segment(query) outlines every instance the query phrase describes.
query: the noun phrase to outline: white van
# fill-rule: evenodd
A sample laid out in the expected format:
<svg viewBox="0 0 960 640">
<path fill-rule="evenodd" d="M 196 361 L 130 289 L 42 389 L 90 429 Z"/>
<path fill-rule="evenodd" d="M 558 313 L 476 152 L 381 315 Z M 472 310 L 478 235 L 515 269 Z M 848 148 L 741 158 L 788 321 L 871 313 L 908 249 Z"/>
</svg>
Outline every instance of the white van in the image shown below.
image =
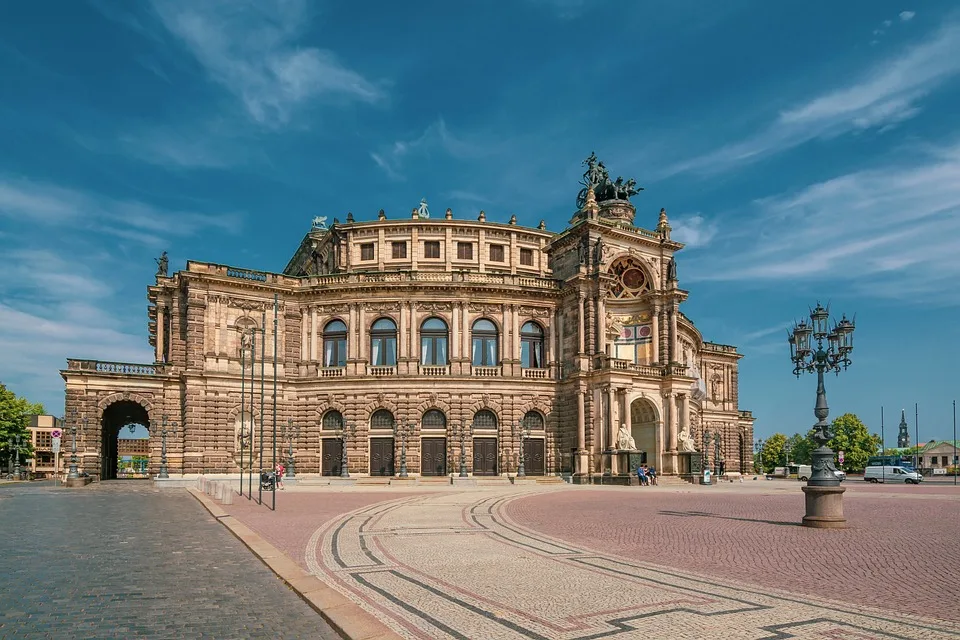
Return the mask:
<svg viewBox="0 0 960 640">
<path fill-rule="evenodd" d="M 864 480 L 870 482 L 876 483 L 881 482 L 919 484 L 923 479 L 920 474 L 900 466 L 878 466 L 867 466 L 864 473 Z"/>
</svg>

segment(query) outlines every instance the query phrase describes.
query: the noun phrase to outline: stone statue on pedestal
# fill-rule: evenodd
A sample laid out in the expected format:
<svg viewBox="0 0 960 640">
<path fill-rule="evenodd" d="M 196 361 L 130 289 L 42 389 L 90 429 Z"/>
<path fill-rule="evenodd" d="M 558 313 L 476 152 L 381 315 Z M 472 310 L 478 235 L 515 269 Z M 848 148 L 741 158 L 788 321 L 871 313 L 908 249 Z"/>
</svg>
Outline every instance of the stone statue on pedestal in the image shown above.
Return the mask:
<svg viewBox="0 0 960 640">
<path fill-rule="evenodd" d="M 682 430 L 678 435 L 678 450 L 681 452 L 696 452 L 696 447 L 694 441 L 686 430 Z"/>
<path fill-rule="evenodd" d="M 617 448 L 620 450 L 628 450 L 633 451 L 637 450 L 636 444 L 634 439 L 628 431 L 625 423 L 621 423 L 618 434 L 617 443 Z"/>
</svg>

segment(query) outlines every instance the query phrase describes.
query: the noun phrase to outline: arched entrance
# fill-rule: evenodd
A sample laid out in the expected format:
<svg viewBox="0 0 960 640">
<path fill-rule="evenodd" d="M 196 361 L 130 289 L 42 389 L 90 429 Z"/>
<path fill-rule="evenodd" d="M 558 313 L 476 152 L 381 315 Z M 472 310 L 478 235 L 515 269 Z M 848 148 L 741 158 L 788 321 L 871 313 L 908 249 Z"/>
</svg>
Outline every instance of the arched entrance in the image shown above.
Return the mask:
<svg viewBox="0 0 960 640">
<path fill-rule="evenodd" d="M 631 435 L 634 439 L 637 449 L 646 454 L 643 462 L 653 465 L 658 465 L 657 454 L 659 450 L 658 445 L 658 415 L 656 407 L 650 400 L 643 398 L 637 398 L 630 404 L 631 422 Z"/>
<path fill-rule="evenodd" d="M 136 455 L 149 457 L 149 444 L 144 446 L 144 451 L 135 454 L 125 446 L 122 452 L 119 441 L 121 434 L 121 429 L 132 426 L 131 434 L 136 433 L 138 424 L 149 430 L 150 426 L 148 413 L 142 405 L 134 401 L 128 400 L 122 400 L 113 403 L 104 410 L 101 425 L 101 438 L 100 475 L 101 481 L 118 478 L 119 459 L 121 455 L 133 459 Z M 148 467 L 138 460 L 137 467 Z M 136 467 L 131 464 L 131 469 Z"/>
</svg>

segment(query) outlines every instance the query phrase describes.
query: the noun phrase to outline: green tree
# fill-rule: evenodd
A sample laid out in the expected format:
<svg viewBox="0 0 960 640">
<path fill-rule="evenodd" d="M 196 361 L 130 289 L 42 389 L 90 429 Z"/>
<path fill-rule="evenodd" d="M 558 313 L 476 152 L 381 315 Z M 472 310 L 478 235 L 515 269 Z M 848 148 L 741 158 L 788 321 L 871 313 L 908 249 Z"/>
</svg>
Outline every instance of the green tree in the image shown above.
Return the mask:
<svg viewBox="0 0 960 640">
<path fill-rule="evenodd" d="M 811 452 L 814 447 L 812 441 L 806 436 L 796 433 L 788 439 L 791 448 L 790 455 L 790 462 L 797 464 L 810 464 L 812 459 Z"/>
<path fill-rule="evenodd" d="M 776 466 L 783 466 L 784 462 L 784 445 L 786 441 L 786 436 L 780 433 L 776 433 L 765 440 L 760 454 L 762 468 L 765 473 L 769 473 L 773 471 Z"/>
<path fill-rule="evenodd" d="M 845 456 L 844 464 L 842 466 L 845 470 L 866 468 L 869 457 L 877 454 L 881 446 L 881 440 L 879 434 L 870 434 L 868 428 L 855 414 L 847 413 L 835 418 L 832 424 L 835 435 L 826 445 L 836 452 L 843 451 Z"/>
<path fill-rule="evenodd" d="M 28 429 L 30 415 L 45 414 L 44 406 L 39 403 L 31 403 L 25 398 L 16 396 L 14 392 L 9 390 L 4 384 L 0 382 L 0 447 L 2 466 L 6 468 L 8 460 L 14 457 L 14 447 L 10 447 L 10 442 L 20 436 L 19 452 L 21 462 L 34 456 Z"/>
</svg>

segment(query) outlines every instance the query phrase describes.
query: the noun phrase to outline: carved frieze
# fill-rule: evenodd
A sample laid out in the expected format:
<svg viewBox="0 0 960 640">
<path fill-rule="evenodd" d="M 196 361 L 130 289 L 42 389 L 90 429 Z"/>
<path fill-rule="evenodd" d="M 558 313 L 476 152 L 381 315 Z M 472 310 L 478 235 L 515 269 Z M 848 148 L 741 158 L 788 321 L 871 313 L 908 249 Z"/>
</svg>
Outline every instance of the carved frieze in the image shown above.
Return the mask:
<svg viewBox="0 0 960 640">
<path fill-rule="evenodd" d="M 533 307 L 525 306 L 520 306 L 518 312 L 519 310 L 520 315 L 529 317 L 542 318 L 549 317 L 552 311 L 548 308 Z"/>
<path fill-rule="evenodd" d="M 365 309 L 372 312 L 383 313 L 398 312 L 400 309 L 400 302 L 383 302 L 381 303 L 371 303 L 366 305 Z"/>
<path fill-rule="evenodd" d="M 501 312 L 501 305 L 495 304 L 487 304 L 469 303 L 468 310 L 473 313 L 484 314 L 495 314 Z"/>
<path fill-rule="evenodd" d="M 452 307 L 452 304 L 448 302 L 419 302 L 416 307 L 418 311 L 430 312 L 433 313 L 450 311 Z"/>
</svg>

